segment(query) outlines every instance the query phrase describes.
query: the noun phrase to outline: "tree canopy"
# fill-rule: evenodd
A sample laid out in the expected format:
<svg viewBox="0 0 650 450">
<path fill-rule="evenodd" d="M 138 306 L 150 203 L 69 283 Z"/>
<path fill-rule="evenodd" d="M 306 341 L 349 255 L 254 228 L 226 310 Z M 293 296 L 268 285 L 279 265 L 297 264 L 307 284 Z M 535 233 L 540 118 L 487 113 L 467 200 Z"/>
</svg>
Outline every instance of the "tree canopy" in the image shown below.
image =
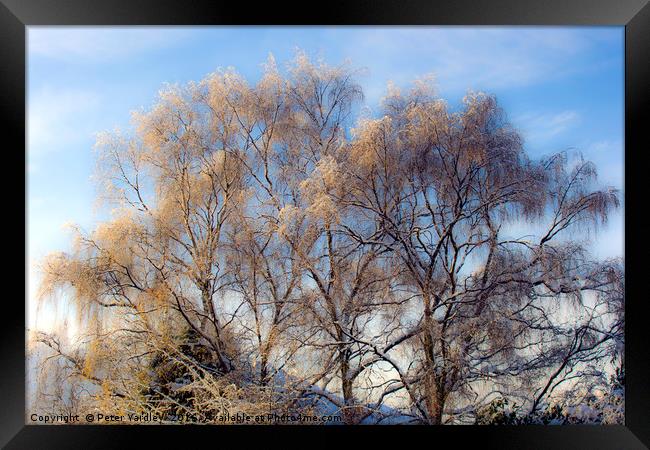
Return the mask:
<svg viewBox="0 0 650 450">
<path fill-rule="evenodd" d="M 101 134 L 96 143 L 100 195 L 112 211 L 111 219 L 89 232 L 76 230 L 72 251 L 50 255 L 43 263 L 42 300 L 73 304 L 84 331 L 74 345 L 59 336 L 39 333 L 34 338 L 49 349 L 40 394 L 58 397 L 54 408 L 159 414 L 171 422 L 184 412 L 216 424 L 218 415 L 240 412 L 264 414 L 292 411 L 318 411 L 331 404 L 346 423 L 380 423 L 393 418 L 427 424 L 486 422 L 487 412 L 503 407 L 503 398 L 519 403 L 519 417 L 541 417 L 549 407 L 573 408 L 589 396 L 606 395 L 614 369 L 622 370 L 624 311 L 622 260 L 597 261 L 589 252 L 592 234 L 620 204 L 617 190 L 597 185 L 596 166 L 578 156 L 562 152 L 537 160 L 527 156 L 521 134 L 513 128 L 494 96 L 470 91 L 456 110 L 438 96 L 432 79 L 424 77 L 405 90 L 391 85 L 376 114 L 361 111 L 363 92 L 350 65 L 332 66 L 300 54 L 281 71 L 270 57 L 259 80 L 252 84 L 232 69 L 214 72 L 197 83 L 163 87 L 153 107 L 132 114 L 132 130 Z M 52 395 L 53 380 L 64 375 L 65 389 Z M 601 421 L 621 421 L 623 416 L 609 413 Z"/>
</svg>

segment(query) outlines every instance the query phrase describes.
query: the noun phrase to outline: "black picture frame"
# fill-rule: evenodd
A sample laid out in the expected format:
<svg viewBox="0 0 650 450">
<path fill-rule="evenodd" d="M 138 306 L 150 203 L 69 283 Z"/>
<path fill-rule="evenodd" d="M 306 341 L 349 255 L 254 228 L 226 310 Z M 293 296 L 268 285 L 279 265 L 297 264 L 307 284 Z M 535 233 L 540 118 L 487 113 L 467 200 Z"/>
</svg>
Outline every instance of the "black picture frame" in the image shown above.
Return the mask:
<svg viewBox="0 0 650 450">
<path fill-rule="evenodd" d="M 323 434 L 324 442 L 334 442 L 341 433 L 364 439 L 371 435 L 394 434 L 405 445 L 416 445 L 416 440 L 437 448 L 443 440 L 462 444 L 471 439 L 483 448 L 540 448 L 636 449 L 650 447 L 650 354 L 646 336 L 647 318 L 646 294 L 642 290 L 645 248 L 643 244 L 644 166 L 640 160 L 648 147 L 648 115 L 650 76 L 650 4 L 645 0 L 592 1 L 584 0 L 470 0 L 435 2 L 423 0 L 329 1 L 318 8 L 269 2 L 253 5 L 243 2 L 148 0 L 0 0 L 0 112 L 2 120 L 5 175 L 14 172 L 18 174 L 17 181 L 5 176 L 5 202 L 16 201 L 16 211 L 5 212 L 5 221 L 15 228 L 7 231 L 5 249 L 13 270 L 24 273 L 23 298 L 18 295 L 20 291 L 19 274 L 6 278 L 5 288 L 13 285 L 12 295 L 6 289 L 3 310 L 0 369 L 0 443 L 7 448 L 129 448 L 137 437 L 154 446 L 157 440 L 165 448 L 204 439 L 223 445 L 224 435 L 248 440 L 254 435 L 269 438 L 270 433 L 287 443 L 295 442 L 302 446 L 312 444 L 301 437 L 305 432 Z M 626 367 L 625 426 L 416 427 L 329 427 L 323 428 L 295 427 L 209 427 L 41 426 L 25 424 L 25 306 L 20 299 L 25 298 L 27 282 L 26 221 L 21 223 L 19 209 L 26 211 L 26 170 L 21 174 L 19 168 L 26 165 L 26 96 L 26 27 L 32 25 L 290 25 L 620 25 L 625 26 L 625 189 Z M 12 255 L 25 256 L 25 266 L 20 266 Z M 21 249 L 18 237 L 25 236 L 25 247 Z M 17 248 L 8 250 L 12 242 Z"/>
</svg>

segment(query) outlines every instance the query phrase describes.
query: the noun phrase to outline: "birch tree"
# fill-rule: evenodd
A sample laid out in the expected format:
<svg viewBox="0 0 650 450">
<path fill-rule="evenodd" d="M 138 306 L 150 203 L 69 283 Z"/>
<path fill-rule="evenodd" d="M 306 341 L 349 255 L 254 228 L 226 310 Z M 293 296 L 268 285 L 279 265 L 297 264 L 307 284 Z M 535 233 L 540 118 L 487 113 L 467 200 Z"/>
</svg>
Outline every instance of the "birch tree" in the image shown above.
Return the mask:
<svg viewBox="0 0 650 450">
<path fill-rule="evenodd" d="M 300 53 L 284 70 L 270 57 L 258 82 L 251 84 L 233 69 L 214 71 L 198 83 L 164 87 L 152 107 L 134 113 L 131 131 L 100 134 L 97 142 L 99 187 L 112 217 L 91 231 L 76 229 L 72 251 L 50 255 L 43 263 L 42 300 L 61 300 L 75 310 L 84 331 L 77 347 L 64 346 L 58 336 L 41 334 L 36 338 L 58 361 L 56 377 L 64 370 L 75 380 L 75 408 L 108 405 L 119 411 L 154 411 L 174 418 L 186 412 L 215 423 L 219 414 L 231 411 L 266 413 L 297 408 L 318 411 L 319 404 L 332 405 L 348 424 L 375 422 L 392 415 L 427 424 L 462 423 L 482 416 L 500 398 L 516 399 L 530 417 L 538 415 L 563 393 L 599 384 L 606 376 L 605 365 L 623 365 L 624 273 L 621 260 L 597 261 L 589 253 L 590 238 L 619 204 L 617 190 L 599 186 L 593 163 L 561 152 L 538 160 L 527 157 L 523 140 L 493 96 L 470 92 L 455 110 L 436 94 L 434 83 L 426 76 L 404 92 L 391 84 L 378 114 L 356 117 L 364 97 L 355 70 L 348 65 L 330 66 Z M 90 386 L 87 402 L 79 403 L 79 380 Z"/>
</svg>

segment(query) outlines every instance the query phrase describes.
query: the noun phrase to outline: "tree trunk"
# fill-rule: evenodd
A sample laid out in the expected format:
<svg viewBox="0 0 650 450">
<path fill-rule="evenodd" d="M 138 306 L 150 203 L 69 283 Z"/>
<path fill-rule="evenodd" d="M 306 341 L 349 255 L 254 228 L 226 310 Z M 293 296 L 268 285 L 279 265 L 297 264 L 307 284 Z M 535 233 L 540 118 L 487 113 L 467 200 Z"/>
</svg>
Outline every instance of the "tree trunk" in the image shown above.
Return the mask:
<svg viewBox="0 0 650 450">
<path fill-rule="evenodd" d="M 230 373 L 234 368 L 231 359 L 226 355 L 224 342 L 222 340 L 220 331 L 215 319 L 211 298 L 210 284 L 206 282 L 202 289 L 203 316 L 201 319 L 201 332 L 210 338 L 208 343 L 212 354 L 212 359 L 222 373 Z"/>
<path fill-rule="evenodd" d="M 430 297 L 425 296 L 424 321 L 424 330 L 423 349 L 425 356 L 425 361 L 424 390 L 426 410 L 429 424 L 438 425 L 442 423 L 442 416 L 444 405 L 444 389 L 436 373 L 435 366 L 435 351 L 434 340 L 432 335 L 433 325 L 433 319 L 431 313 L 431 302 Z"/>
<path fill-rule="evenodd" d="M 343 398 L 344 402 L 343 417 L 345 424 L 355 424 L 356 422 L 354 406 L 355 404 L 353 394 L 353 382 L 350 378 L 349 374 L 350 370 L 348 356 L 348 350 L 346 344 L 339 347 L 339 359 Z"/>
<path fill-rule="evenodd" d="M 268 362 L 268 353 L 267 349 L 263 349 L 261 353 L 260 370 L 260 385 L 265 386 L 269 383 Z"/>
</svg>

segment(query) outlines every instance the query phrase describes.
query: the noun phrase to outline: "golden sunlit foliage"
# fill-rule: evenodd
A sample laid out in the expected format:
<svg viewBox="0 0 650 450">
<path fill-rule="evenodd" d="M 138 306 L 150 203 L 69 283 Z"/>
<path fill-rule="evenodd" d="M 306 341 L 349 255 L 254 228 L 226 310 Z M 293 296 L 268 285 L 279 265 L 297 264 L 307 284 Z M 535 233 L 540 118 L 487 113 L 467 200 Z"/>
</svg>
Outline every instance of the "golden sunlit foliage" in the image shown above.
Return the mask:
<svg viewBox="0 0 650 450">
<path fill-rule="evenodd" d="M 390 416 L 422 424 L 465 423 L 486 412 L 497 394 L 515 396 L 534 416 L 567 385 L 600 387 L 610 364 L 622 364 L 623 303 L 621 262 L 591 260 L 583 231 L 599 226 L 618 205 L 618 192 L 597 187 L 594 164 L 562 154 L 535 161 L 526 156 L 522 137 L 508 122 L 494 95 L 469 92 L 456 111 L 438 96 L 432 76 L 421 78 L 406 90 L 390 85 L 378 114 L 355 117 L 364 95 L 349 65 L 333 67 L 299 53 L 284 71 L 269 57 L 260 80 L 252 84 L 233 69 L 216 71 L 195 84 L 164 86 L 152 107 L 133 113 L 131 131 L 99 134 L 96 145 L 99 194 L 112 217 L 89 232 L 76 230 L 71 252 L 51 255 L 42 262 L 41 301 L 57 301 L 78 312 L 79 342 L 41 333 L 35 337 L 49 352 L 43 363 L 42 394 L 64 375 L 67 381 L 54 406 L 40 397 L 39 407 L 157 415 L 177 424 L 183 416 L 214 424 L 224 415 L 322 411 L 331 404 L 346 424 L 380 422 Z M 508 230 L 526 223 L 543 231 L 522 238 Z"/>
</svg>

